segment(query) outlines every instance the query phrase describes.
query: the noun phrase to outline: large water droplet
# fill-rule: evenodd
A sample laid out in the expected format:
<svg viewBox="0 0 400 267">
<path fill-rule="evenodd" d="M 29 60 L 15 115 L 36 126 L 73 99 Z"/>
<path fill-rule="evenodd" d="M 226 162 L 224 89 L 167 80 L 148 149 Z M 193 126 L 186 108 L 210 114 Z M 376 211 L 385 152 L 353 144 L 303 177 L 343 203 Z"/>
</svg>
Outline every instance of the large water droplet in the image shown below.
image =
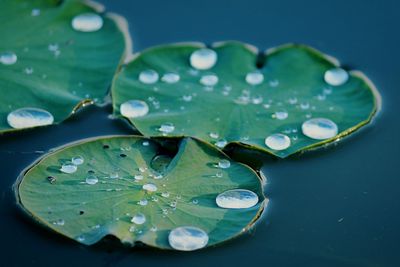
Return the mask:
<svg viewBox="0 0 400 267">
<path fill-rule="evenodd" d="M 219 79 L 217 78 L 219 77 L 213 74 L 208 74 L 210 75 L 205 75 L 201 77 L 200 82 L 202 85 L 209 86 L 213 86 L 217 84 Z"/>
<path fill-rule="evenodd" d="M 304 122 L 302 125 L 302 130 L 303 134 L 313 139 L 322 140 L 334 137 L 338 134 L 338 128 L 336 124 L 332 121 L 328 119 L 324 118 L 314 118 Z"/>
<path fill-rule="evenodd" d="M 180 76 L 178 74 L 174 73 L 167 73 L 163 75 L 161 79 L 163 82 L 171 84 L 174 83 L 178 82 L 180 80 Z"/>
<path fill-rule="evenodd" d="M 86 178 L 86 183 L 90 185 L 93 185 L 98 183 L 98 179 L 96 175 L 92 174 L 89 174 Z"/>
<path fill-rule="evenodd" d="M 102 17 L 97 14 L 93 13 L 84 13 L 74 17 L 72 20 L 72 28 L 77 31 L 86 32 L 93 32 L 97 31 L 102 28 L 103 24 L 103 20 Z"/>
<path fill-rule="evenodd" d="M 8 114 L 7 119 L 8 124 L 13 128 L 18 129 L 33 127 L 40 126 L 49 125 L 53 123 L 54 119 L 53 115 L 49 112 L 43 109 L 26 107 L 27 108 L 21 108 L 13 111 Z"/>
<path fill-rule="evenodd" d="M 17 55 L 13 52 L 4 52 L 0 54 L 0 62 L 5 65 L 11 65 L 16 63 L 17 61 Z"/>
<path fill-rule="evenodd" d="M 157 186 L 155 184 L 149 183 L 144 185 L 143 184 L 142 188 L 147 191 L 152 192 L 158 191 L 157 190 Z"/>
<path fill-rule="evenodd" d="M 223 159 L 218 162 L 218 166 L 219 168 L 226 169 L 230 167 L 231 165 L 230 161 L 225 159 Z"/>
<path fill-rule="evenodd" d="M 324 75 L 325 82 L 333 86 L 338 86 L 342 85 L 347 82 L 349 78 L 349 74 L 344 69 L 340 68 L 334 68 L 327 70 Z"/>
<path fill-rule="evenodd" d="M 273 134 L 269 136 L 265 139 L 265 145 L 274 150 L 283 150 L 287 149 L 290 145 L 291 143 L 290 138 L 286 135 L 278 133 L 277 134 Z"/>
<path fill-rule="evenodd" d="M 190 57 L 190 63 L 193 68 L 201 70 L 206 70 L 211 68 L 216 64 L 217 60 L 217 53 L 214 51 L 210 49 L 206 48 L 202 48 L 193 52 Z"/>
<path fill-rule="evenodd" d="M 123 116 L 129 118 L 133 118 L 145 116 L 149 112 L 149 108 L 146 102 L 139 100 L 129 100 L 120 105 L 120 111 Z"/>
<path fill-rule="evenodd" d="M 183 227 L 178 227 L 174 229 L 170 232 L 168 237 L 169 243 L 171 247 L 177 250 L 184 251 L 191 251 L 203 248 L 207 245 L 209 238 L 206 232 L 199 228 L 191 226 L 181 226 Z"/>
<path fill-rule="evenodd" d="M 238 209 L 249 208 L 255 206 L 258 202 L 258 195 L 253 192 L 249 190 L 243 189 L 232 189 L 234 190 L 229 190 L 222 193 L 218 195 L 216 199 L 216 203 L 219 207 L 223 208 L 232 209 Z"/>
<path fill-rule="evenodd" d="M 61 172 L 69 174 L 74 173 L 77 171 L 77 166 L 70 162 L 62 164 L 61 168 L 60 169 Z"/>
<path fill-rule="evenodd" d="M 131 220 L 131 222 L 135 223 L 136 224 L 140 225 L 146 222 L 146 218 L 144 214 L 140 213 L 139 213 L 135 215 L 134 215 Z"/>
<path fill-rule="evenodd" d="M 257 71 L 253 71 L 255 72 L 251 72 L 246 75 L 246 82 L 251 85 L 257 85 L 261 84 L 264 80 L 264 75 L 261 73 Z"/>
<path fill-rule="evenodd" d="M 139 81 L 145 84 L 152 84 L 156 83 L 159 79 L 159 74 L 154 70 L 148 69 L 150 70 L 145 70 L 141 72 L 140 71 L 139 77 Z"/>
<path fill-rule="evenodd" d="M 164 123 L 158 128 L 158 132 L 159 131 L 163 133 L 170 133 L 174 131 L 175 130 L 175 126 L 171 123 Z"/>
</svg>

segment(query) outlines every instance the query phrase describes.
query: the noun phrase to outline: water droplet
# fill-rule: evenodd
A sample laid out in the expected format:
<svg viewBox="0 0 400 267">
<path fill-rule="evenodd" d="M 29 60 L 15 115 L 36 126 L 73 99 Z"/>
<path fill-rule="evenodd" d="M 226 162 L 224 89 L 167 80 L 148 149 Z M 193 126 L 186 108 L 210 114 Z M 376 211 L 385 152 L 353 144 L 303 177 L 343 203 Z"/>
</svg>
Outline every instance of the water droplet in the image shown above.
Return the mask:
<svg viewBox="0 0 400 267">
<path fill-rule="evenodd" d="M 109 175 L 109 178 L 114 179 L 118 179 L 119 177 L 119 173 L 117 171 L 113 171 L 115 172 L 111 172 Z"/>
<path fill-rule="evenodd" d="M 257 105 L 262 103 L 263 101 L 263 97 L 259 95 L 257 96 L 255 96 L 251 99 L 252 103 Z"/>
<path fill-rule="evenodd" d="M 219 138 L 219 134 L 215 132 L 210 132 L 209 135 L 211 138 L 215 139 Z"/>
<path fill-rule="evenodd" d="M 168 198 L 170 195 L 170 193 L 168 192 L 164 192 L 160 195 L 163 197 Z"/>
<path fill-rule="evenodd" d="M 139 81 L 145 84 L 152 84 L 156 83 L 159 79 L 159 75 L 155 70 L 149 69 L 147 70 L 143 70 L 145 71 L 140 72 L 139 77 Z"/>
<path fill-rule="evenodd" d="M 225 159 L 223 159 L 218 162 L 218 166 L 219 168 L 226 169 L 230 167 L 231 165 L 230 161 Z"/>
<path fill-rule="evenodd" d="M 60 169 L 61 172 L 69 174 L 74 173 L 77 171 L 77 166 L 69 162 L 69 163 L 62 164 L 62 165 Z"/>
<path fill-rule="evenodd" d="M 142 206 L 146 206 L 148 204 L 148 200 L 147 199 L 143 199 L 139 201 L 138 204 Z"/>
<path fill-rule="evenodd" d="M 27 75 L 31 75 L 33 72 L 34 71 L 32 67 L 28 67 L 24 69 L 24 71 Z"/>
<path fill-rule="evenodd" d="M 74 165 L 80 165 L 84 163 L 84 158 L 81 156 L 75 156 L 77 157 L 73 157 L 72 160 L 71 160 Z"/>
<path fill-rule="evenodd" d="M 152 192 L 158 191 L 157 190 L 157 186 L 155 184 L 149 183 L 144 185 L 143 186 L 142 188 L 147 191 Z"/>
<path fill-rule="evenodd" d="M 144 176 L 143 178 L 143 175 L 138 174 L 134 176 L 134 179 L 137 180 L 143 180 Z"/>
<path fill-rule="evenodd" d="M 261 73 L 257 71 L 255 71 L 247 74 L 245 79 L 248 84 L 253 85 L 257 85 L 261 84 L 264 80 L 264 75 Z"/>
<path fill-rule="evenodd" d="M 334 86 L 339 86 L 344 84 L 348 81 L 349 77 L 349 74 L 344 69 L 340 68 L 333 68 L 328 70 L 327 70 L 324 75 L 324 79 L 327 84 Z"/>
<path fill-rule="evenodd" d="M 39 16 L 41 12 L 40 9 L 34 8 L 36 9 L 32 9 L 31 14 L 31 16 Z"/>
<path fill-rule="evenodd" d="M 135 232 L 136 228 L 133 224 L 132 226 L 129 227 L 129 232 L 131 232 L 131 233 Z"/>
<path fill-rule="evenodd" d="M 217 78 L 219 77 L 213 74 L 208 74 L 210 75 L 205 75 L 201 77 L 200 82 L 203 85 L 212 87 L 213 86 L 217 84 L 219 79 Z"/>
<path fill-rule="evenodd" d="M 0 62 L 5 65 L 12 65 L 16 63 L 17 61 L 17 55 L 13 52 L 4 52 L 0 54 Z"/>
<path fill-rule="evenodd" d="M 273 117 L 279 120 L 283 120 L 287 118 L 289 114 L 287 113 L 289 112 L 285 111 L 281 110 L 282 111 L 276 111 L 273 115 Z"/>
<path fill-rule="evenodd" d="M 203 248 L 207 245 L 209 238 L 206 232 L 199 228 L 191 226 L 181 226 L 183 227 L 178 227 L 174 229 L 170 232 L 168 237 L 169 243 L 171 247 L 177 250 L 184 251 L 191 251 Z"/>
<path fill-rule="evenodd" d="M 132 222 L 139 225 L 144 224 L 146 222 L 146 218 L 144 214 L 140 213 L 138 213 L 132 217 L 131 222 Z"/>
<path fill-rule="evenodd" d="M 225 139 L 222 139 L 218 140 L 215 144 L 217 147 L 222 148 L 226 146 L 227 142 Z"/>
<path fill-rule="evenodd" d="M 269 136 L 265 139 L 265 142 L 266 146 L 274 150 L 283 150 L 287 149 L 290 145 L 291 143 L 290 138 L 286 135 L 278 133 L 277 134 L 273 134 Z"/>
<path fill-rule="evenodd" d="M 192 101 L 192 97 L 193 99 L 192 95 L 183 95 L 182 97 L 183 101 L 188 102 Z"/>
<path fill-rule="evenodd" d="M 331 138 L 337 135 L 338 133 L 338 128 L 336 124 L 332 121 L 328 119 L 324 118 L 314 118 L 304 122 L 302 125 L 302 130 L 303 134 L 313 139 L 322 140 Z"/>
<path fill-rule="evenodd" d="M 161 79 L 163 82 L 171 84 L 174 83 L 178 82 L 180 80 L 180 76 L 178 74 L 174 73 L 167 73 L 163 75 Z"/>
<path fill-rule="evenodd" d="M 175 126 L 171 123 L 164 123 L 158 128 L 158 132 L 159 131 L 163 133 L 170 133 L 174 131 L 175 130 Z"/>
<path fill-rule="evenodd" d="M 86 183 L 90 185 L 93 185 L 98 183 L 98 179 L 96 175 L 92 174 L 89 174 L 86 179 Z"/>
<path fill-rule="evenodd" d="M 297 103 L 298 101 L 299 100 L 295 97 L 292 97 L 288 99 L 289 104 L 293 105 Z"/>
<path fill-rule="evenodd" d="M 58 219 L 57 221 L 53 222 L 54 225 L 63 226 L 65 223 L 66 222 L 62 219 Z"/>
<path fill-rule="evenodd" d="M 72 20 L 72 28 L 77 31 L 86 32 L 93 32 L 97 31 L 102 28 L 103 24 L 103 20 L 102 17 L 94 13 L 84 13 L 74 17 Z"/>
<path fill-rule="evenodd" d="M 215 175 L 215 177 L 219 178 L 223 177 L 223 173 L 221 172 L 217 172 Z"/>
<path fill-rule="evenodd" d="M 192 202 L 195 206 L 196 205 L 200 202 L 196 199 L 193 199 Z"/>
<path fill-rule="evenodd" d="M 152 226 L 150 229 L 151 232 L 156 232 L 157 231 L 157 227 L 156 226 Z"/>
<path fill-rule="evenodd" d="M 300 108 L 303 110 L 306 110 L 310 108 L 310 104 L 307 102 L 302 103 L 300 104 Z"/>
<path fill-rule="evenodd" d="M 219 207 L 223 208 L 232 209 L 238 209 L 249 208 L 255 206 L 258 202 L 258 195 L 253 192 L 249 190 L 243 189 L 232 189 L 234 190 L 229 190 L 222 193 L 218 195 L 216 199 L 216 203 Z"/>
<path fill-rule="evenodd" d="M 144 146 L 149 146 L 150 142 L 149 144 L 149 141 L 143 141 L 142 144 Z"/>
<path fill-rule="evenodd" d="M 86 241 L 85 240 L 85 237 L 81 235 L 82 236 L 78 236 L 77 239 L 77 241 L 82 242 Z"/>
<path fill-rule="evenodd" d="M 47 179 L 51 184 L 54 184 L 56 181 L 57 180 L 56 177 L 52 176 L 48 176 Z"/>
<path fill-rule="evenodd" d="M 147 115 L 149 111 L 149 108 L 146 102 L 139 100 L 129 100 L 120 105 L 120 109 L 121 115 L 128 118 L 132 118 L 141 117 Z"/>
<path fill-rule="evenodd" d="M 195 51 L 191 54 L 190 59 L 190 63 L 193 68 L 200 70 L 206 70 L 211 68 L 216 64 L 217 60 L 217 53 L 214 51 L 210 49 L 206 48 L 202 48 Z"/>
</svg>

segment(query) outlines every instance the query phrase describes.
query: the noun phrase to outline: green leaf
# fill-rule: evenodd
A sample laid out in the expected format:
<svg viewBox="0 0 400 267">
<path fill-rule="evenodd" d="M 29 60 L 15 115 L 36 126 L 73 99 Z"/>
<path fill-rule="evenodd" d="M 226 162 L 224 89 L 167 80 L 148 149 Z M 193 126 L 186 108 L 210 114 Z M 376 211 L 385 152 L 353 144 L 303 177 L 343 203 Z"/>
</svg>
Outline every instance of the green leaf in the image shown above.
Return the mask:
<svg viewBox="0 0 400 267">
<path fill-rule="evenodd" d="M 209 246 L 228 240 L 249 229 L 259 217 L 267 201 L 263 196 L 261 180 L 254 171 L 241 163 L 231 162 L 229 168 L 218 168 L 219 161 L 228 159 L 223 153 L 208 144 L 189 138 L 183 139 L 171 150 L 171 140 L 152 140 L 137 136 L 114 136 L 83 141 L 60 149 L 44 157 L 27 170 L 17 182 L 15 188 L 19 204 L 24 210 L 40 223 L 63 235 L 87 245 L 95 243 L 107 235 L 114 235 L 124 243 L 133 244 L 137 241 L 155 247 L 169 249 L 168 236 L 172 229 L 182 226 L 193 226 L 204 230 L 209 236 Z M 221 208 L 216 205 L 216 196 L 225 191 L 238 188 L 250 190 L 258 196 L 259 202 L 250 208 L 238 209 L 229 209 Z M 73 174 L 64 173 L 60 170 L 62 166 L 67 167 L 72 158 L 84 159 Z M 142 224 L 136 224 L 131 221 L 136 214 L 143 214 L 147 220 Z M 158 190 L 151 192 L 143 189 L 144 184 L 154 184 Z M 151 166 L 157 166 L 155 171 Z M 162 159 L 156 164 L 161 155 Z"/>
<path fill-rule="evenodd" d="M 117 74 L 113 82 L 112 91 L 114 112 L 116 116 L 125 117 L 145 136 L 176 135 L 194 136 L 215 144 L 221 147 L 230 142 L 239 143 L 283 158 L 297 152 L 326 144 L 349 134 L 369 122 L 380 106 L 379 94 L 370 81 L 358 71 L 350 71 L 348 81 L 340 86 L 329 85 L 324 79 L 325 72 L 340 65 L 337 61 L 307 46 L 291 44 L 277 47 L 259 55 L 256 48 L 237 42 L 223 42 L 212 46 L 218 57 L 216 64 L 208 70 L 197 70 L 191 67 L 190 58 L 193 52 L 205 46 L 201 44 L 173 44 L 152 48 L 136 55 L 134 59 Z M 325 118 L 334 122 L 338 128 L 338 132 L 323 140 L 316 140 L 302 134 L 302 123 L 311 118 Z M 121 114 L 121 105 L 129 100 L 138 100 L 145 101 L 149 107 L 149 112 L 143 116 L 127 114 Z M 290 146 L 285 149 L 273 149 L 265 144 L 266 138 L 274 134 L 283 134 L 289 136 Z M 141 72 L 149 69 L 157 72 L 161 78 L 156 82 L 149 84 L 140 81 L 139 76 Z M 254 72 L 261 74 L 265 78 L 261 84 L 251 85 L 246 80 L 247 74 Z M 212 74 L 218 76 L 218 83 L 213 86 L 206 86 L 200 83 L 202 77 Z M 181 78 L 178 82 L 168 83 L 163 75 L 170 72 L 178 74 Z M 174 131 L 169 133 L 163 132 L 160 126 L 165 123 L 174 126 Z"/>
<path fill-rule="evenodd" d="M 0 99 L 0 132 L 15 130 L 9 125 L 7 117 L 10 112 L 26 107 L 40 109 L 50 112 L 56 124 L 63 121 L 80 107 L 93 102 L 103 105 L 113 76 L 119 63 L 123 57 L 125 46 L 124 36 L 127 36 L 125 21 L 116 15 L 100 13 L 102 7 L 94 6 L 92 2 L 74 0 L 68 1 L 46 0 L 33 1 L 25 0 L 1 0 L 0 5 L 0 89 L 3 95 Z M 96 31 L 84 32 L 72 29 L 72 21 L 74 17 L 85 13 L 98 14 L 103 22 L 102 27 Z M 25 113 L 25 121 L 20 123 L 19 127 L 29 128 L 38 125 L 35 121 L 31 125 L 32 117 Z M 38 123 L 49 124 L 52 119 Z M 127 42 L 127 50 L 131 48 Z"/>
</svg>

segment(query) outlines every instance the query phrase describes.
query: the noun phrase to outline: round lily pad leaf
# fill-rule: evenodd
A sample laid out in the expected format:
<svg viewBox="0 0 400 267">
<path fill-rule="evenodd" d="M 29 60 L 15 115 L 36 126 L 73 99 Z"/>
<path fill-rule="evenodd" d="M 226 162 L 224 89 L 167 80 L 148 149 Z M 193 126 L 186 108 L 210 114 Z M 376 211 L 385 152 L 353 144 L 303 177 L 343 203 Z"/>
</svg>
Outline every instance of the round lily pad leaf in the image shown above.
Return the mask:
<svg viewBox="0 0 400 267">
<path fill-rule="evenodd" d="M 116 15 L 102 13 L 102 8 L 87 1 L 81 1 L 41 0 L 37 1 L 21 0 L 2 0 L 0 4 L 0 34 L 1 38 L 0 47 L 0 89 L 3 95 L 0 99 L 0 132 L 4 132 L 19 129 L 47 125 L 63 121 L 80 107 L 93 102 L 100 104 L 104 103 L 114 74 L 124 55 L 125 48 L 130 49 L 128 41 L 125 45 L 126 28 L 125 21 Z"/>
<path fill-rule="evenodd" d="M 162 135 L 175 136 L 193 136 L 212 143 L 222 148 L 229 143 L 240 143 L 272 154 L 283 158 L 297 152 L 326 144 L 347 135 L 369 122 L 380 106 L 379 94 L 370 81 L 361 72 L 344 70 L 336 60 L 304 45 L 290 44 L 271 49 L 264 53 L 260 53 L 252 46 L 237 42 L 222 42 L 207 48 L 201 44 L 176 44 L 154 47 L 136 55 L 133 60 L 117 74 L 112 87 L 114 115 L 126 118 L 142 133 L 147 136 L 158 136 Z"/>
<path fill-rule="evenodd" d="M 82 141 L 59 149 L 42 158 L 21 175 L 15 186 L 18 202 L 25 211 L 40 223 L 65 236 L 87 245 L 94 244 L 107 235 L 112 235 L 118 238 L 124 243 L 132 245 L 139 241 L 150 246 L 165 249 L 192 250 L 217 244 L 230 239 L 246 231 L 256 222 L 268 201 L 263 195 L 262 181 L 253 170 L 242 164 L 231 161 L 226 155 L 209 144 L 189 138 L 181 139 L 174 139 L 177 144 L 175 153 L 171 153 L 171 146 L 162 139 L 148 139 L 137 136 L 113 136 Z"/>
</svg>

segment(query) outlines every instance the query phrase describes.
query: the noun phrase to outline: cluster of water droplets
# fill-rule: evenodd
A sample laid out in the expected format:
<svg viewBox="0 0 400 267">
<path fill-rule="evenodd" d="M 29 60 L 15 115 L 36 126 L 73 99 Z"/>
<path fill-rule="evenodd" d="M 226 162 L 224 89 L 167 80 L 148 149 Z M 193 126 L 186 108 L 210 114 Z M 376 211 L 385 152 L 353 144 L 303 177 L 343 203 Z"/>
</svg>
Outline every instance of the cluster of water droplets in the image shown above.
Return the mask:
<svg viewBox="0 0 400 267">
<path fill-rule="evenodd" d="M 66 162 L 61 165 L 60 170 L 62 173 L 69 174 L 75 173 L 78 169 L 78 166 L 83 164 L 84 162 L 84 158 L 81 156 L 77 156 L 75 157 L 74 157 L 70 160 Z"/>
</svg>

